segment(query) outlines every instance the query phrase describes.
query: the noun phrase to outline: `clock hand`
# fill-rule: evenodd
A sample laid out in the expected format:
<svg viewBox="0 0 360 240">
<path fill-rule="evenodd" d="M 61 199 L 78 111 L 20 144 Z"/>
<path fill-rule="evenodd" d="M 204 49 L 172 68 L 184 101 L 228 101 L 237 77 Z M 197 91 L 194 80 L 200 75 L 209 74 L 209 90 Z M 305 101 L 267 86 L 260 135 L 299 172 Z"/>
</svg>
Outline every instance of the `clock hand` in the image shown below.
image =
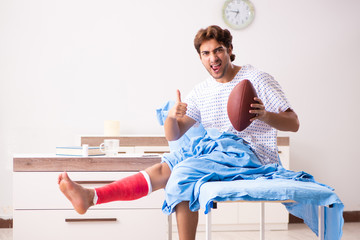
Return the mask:
<svg viewBox="0 0 360 240">
<path fill-rule="evenodd" d="M 239 15 L 239 10 L 235 11 L 234 10 L 230 10 L 230 12 L 236 13 L 235 17 L 237 17 L 238 13 Z"/>
</svg>

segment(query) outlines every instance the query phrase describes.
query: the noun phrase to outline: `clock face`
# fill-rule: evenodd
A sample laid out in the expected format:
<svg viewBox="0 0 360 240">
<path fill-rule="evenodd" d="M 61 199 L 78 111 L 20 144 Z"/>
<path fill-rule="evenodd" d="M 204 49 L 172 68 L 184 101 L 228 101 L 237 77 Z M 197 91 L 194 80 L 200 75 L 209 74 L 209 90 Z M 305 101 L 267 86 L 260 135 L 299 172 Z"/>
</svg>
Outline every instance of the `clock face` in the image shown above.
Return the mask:
<svg viewBox="0 0 360 240">
<path fill-rule="evenodd" d="M 228 0 L 224 3 L 223 10 L 223 18 L 226 24 L 232 28 L 235 29 L 242 29 L 246 27 L 253 21 L 255 13 L 253 4 L 248 0 Z"/>
</svg>

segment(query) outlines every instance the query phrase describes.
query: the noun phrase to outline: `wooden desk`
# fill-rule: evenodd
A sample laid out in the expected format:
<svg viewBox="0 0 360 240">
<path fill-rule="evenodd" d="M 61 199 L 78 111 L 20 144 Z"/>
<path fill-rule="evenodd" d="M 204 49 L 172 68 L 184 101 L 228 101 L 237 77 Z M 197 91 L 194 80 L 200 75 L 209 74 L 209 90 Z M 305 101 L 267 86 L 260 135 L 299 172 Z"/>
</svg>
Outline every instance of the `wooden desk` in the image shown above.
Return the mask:
<svg viewBox="0 0 360 240">
<path fill-rule="evenodd" d="M 71 172 L 94 171 L 98 171 L 105 172 L 109 171 L 122 172 L 126 171 L 128 172 L 139 171 L 151 166 L 161 161 L 161 156 L 150 156 L 139 154 L 135 155 L 121 155 L 117 157 L 78 157 L 48 156 L 39 156 L 33 155 L 15 156 L 13 159 L 13 172 L 50 172 L 54 171 L 59 172 L 66 171 Z"/>
<path fill-rule="evenodd" d="M 46 240 L 81 239 L 96 240 L 105 238 L 109 240 L 122 239 L 132 239 L 136 240 L 145 239 L 167 239 L 167 216 L 162 213 L 161 209 L 164 198 L 164 190 L 159 190 L 144 198 L 129 202 L 114 202 L 91 207 L 85 215 L 77 214 L 70 203 L 58 189 L 57 178 L 60 172 L 67 171 L 73 180 L 88 187 L 96 187 L 125 177 L 161 161 L 160 156 L 154 157 L 142 156 L 98 157 L 73 157 L 39 156 L 31 155 L 27 156 L 14 156 L 13 186 L 14 198 L 13 204 L 14 208 L 14 223 L 13 240 L 27 239 Z"/>
</svg>

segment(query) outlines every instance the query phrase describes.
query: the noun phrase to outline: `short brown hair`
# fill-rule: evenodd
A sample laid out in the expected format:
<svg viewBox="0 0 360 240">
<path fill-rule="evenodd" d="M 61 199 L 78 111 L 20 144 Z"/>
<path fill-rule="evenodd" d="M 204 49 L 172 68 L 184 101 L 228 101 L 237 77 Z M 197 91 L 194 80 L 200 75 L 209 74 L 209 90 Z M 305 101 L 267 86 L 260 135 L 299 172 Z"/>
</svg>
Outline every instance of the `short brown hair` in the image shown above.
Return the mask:
<svg viewBox="0 0 360 240">
<path fill-rule="evenodd" d="M 200 47 L 203 42 L 209 40 L 214 39 L 225 46 L 228 49 L 233 49 L 232 40 L 232 36 L 229 30 L 226 29 L 222 29 L 221 27 L 214 25 L 213 25 L 204 29 L 200 29 L 196 35 L 194 41 L 194 45 L 198 53 L 200 54 Z M 235 56 L 236 55 L 232 54 L 231 53 L 230 60 L 234 62 Z"/>
</svg>

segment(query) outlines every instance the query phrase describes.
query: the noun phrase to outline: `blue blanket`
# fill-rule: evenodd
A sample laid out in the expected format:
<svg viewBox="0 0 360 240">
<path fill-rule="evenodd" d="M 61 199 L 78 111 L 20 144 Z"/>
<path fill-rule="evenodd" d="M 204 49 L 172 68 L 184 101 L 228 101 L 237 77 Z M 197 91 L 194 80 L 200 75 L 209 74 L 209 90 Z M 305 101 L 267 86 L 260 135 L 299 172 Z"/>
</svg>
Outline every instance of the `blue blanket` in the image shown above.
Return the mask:
<svg viewBox="0 0 360 240">
<path fill-rule="evenodd" d="M 317 205 L 326 206 L 331 204 L 332 208 L 325 209 L 325 239 L 340 239 L 342 234 L 343 219 L 342 217 L 343 205 L 339 199 L 330 187 L 316 182 L 310 174 L 303 172 L 295 172 L 287 170 L 277 164 L 262 165 L 250 148 L 242 139 L 231 133 L 220 133 L 215 130 L 211 130 L 200 136 L 192 138 L 187 146 L 163 156 L 163 161 L 168 163 L 172 172 L 165 189 L 166 197 L 163 206 L 163 213 L 171 214 L 177 204 L 183 201 L 189 201 L 190 210 L 197 211 L 201 207 L 205 209 L 205 213 L 209 212 L 212 201 L 243 200 L 293 200 L 297 202 L 286 204 L 287 209 L 294 215 L 304 219 L 305 223 L 317 234 Z M 229 184 L 225 192 L 223 184 Z"/>
</svg>

